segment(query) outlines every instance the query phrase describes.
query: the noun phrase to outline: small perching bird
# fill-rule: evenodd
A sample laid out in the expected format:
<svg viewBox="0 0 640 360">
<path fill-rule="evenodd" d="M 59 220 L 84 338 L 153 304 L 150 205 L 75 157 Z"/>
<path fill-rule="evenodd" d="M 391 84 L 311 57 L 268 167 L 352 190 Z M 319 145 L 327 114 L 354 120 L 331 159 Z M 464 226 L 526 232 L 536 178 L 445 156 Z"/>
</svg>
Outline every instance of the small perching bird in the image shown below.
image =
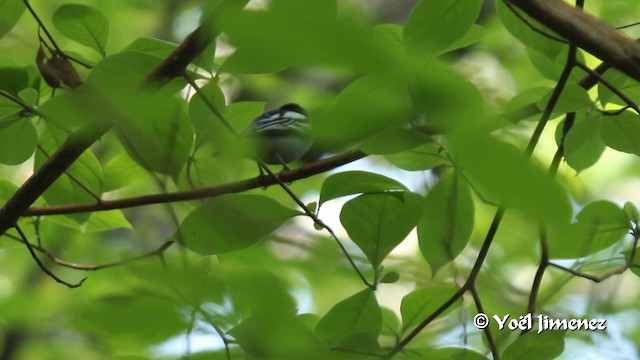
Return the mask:
<svg viewBox="0 0 640 360">
<path fill-rule="evenodd" d="M 265 112 L 250 123 L 248 127 L 243 131 L 242 136 L 248 139 L 252 145 L 259 160 L 267 164 L 278 164 L 283 165 L 285 169 L 288 169 L 287 164 L 300 159 L 309 149 L 313 142 L 310 129 L 311 127 L 311 122 L 304 108 L 297 104 L 293 103 L 288 103 L 275 110 Z"/>
</svg>

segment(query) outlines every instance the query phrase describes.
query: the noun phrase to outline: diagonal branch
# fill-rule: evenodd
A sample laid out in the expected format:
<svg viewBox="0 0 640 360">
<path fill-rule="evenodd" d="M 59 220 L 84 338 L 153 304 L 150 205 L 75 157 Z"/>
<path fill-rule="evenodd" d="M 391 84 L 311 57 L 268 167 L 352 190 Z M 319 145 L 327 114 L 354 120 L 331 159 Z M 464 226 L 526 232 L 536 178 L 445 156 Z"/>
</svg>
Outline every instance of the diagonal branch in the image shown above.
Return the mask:
<svg viewBox="0 0 640 360">
<path fill-rule="evenodd" d="M 0 234 L 4 234 L 8 229 L 14 226 L 18 219 L 44 192 L 48 188 L 77 160 L 79 156 L 110 129 L 110 124 L 94 124 L 84 127 L 69 135 L 65 142 L 16 192 L 0 209 Z M 214 11 L 202 24 L 183 41 L 181 45 L 168 56 L 164 61 L 148 74 L 146 82 L 158 86 L 164 84 L 181 73 L 191 61 L 197 57 L 214 39 L 217 35 L 213 30 L 215 23 L 217 11 Z M 219 8 L 225 3 L 224 1 Z"/>
<path fill-rule="evenodd" d="M 640 81 L 640 45 L 620 32 L 600 20 L 561 0 L 506 0 L 516 6 L 569 41 L 636 80 Z"/>
</svg>

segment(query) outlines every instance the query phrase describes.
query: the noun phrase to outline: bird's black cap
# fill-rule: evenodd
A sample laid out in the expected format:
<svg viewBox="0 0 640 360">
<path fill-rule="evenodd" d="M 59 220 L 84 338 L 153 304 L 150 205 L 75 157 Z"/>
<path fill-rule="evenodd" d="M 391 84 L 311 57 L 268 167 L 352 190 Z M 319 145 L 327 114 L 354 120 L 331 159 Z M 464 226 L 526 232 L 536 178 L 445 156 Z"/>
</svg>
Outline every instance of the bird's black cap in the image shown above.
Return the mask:
<svg viewBox="0 0 640 360">
<path fill-rule="evenodd" d="M 306 110 L 299 105 L 295 103 L 288 103 L 286 104 L 281 106 L 279 109 L 285 111 L 291 111 L 296 112 L 302 114 L 306 116 L 307 114 Z"/>
</svg>

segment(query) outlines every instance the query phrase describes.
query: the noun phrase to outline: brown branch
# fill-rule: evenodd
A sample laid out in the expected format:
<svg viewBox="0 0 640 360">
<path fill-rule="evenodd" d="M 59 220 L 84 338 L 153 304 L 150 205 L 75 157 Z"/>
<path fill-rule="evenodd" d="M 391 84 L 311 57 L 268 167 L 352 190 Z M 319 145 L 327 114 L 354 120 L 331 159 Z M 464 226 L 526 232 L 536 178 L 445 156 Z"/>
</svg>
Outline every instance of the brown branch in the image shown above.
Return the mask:
<svg viewBox="0 0 640 360">
<path fill-rule="evenodd" d="M 44 192 L 48 188 L 77 160 L 79 156 L 110 129 L 110 124 L 103 123 L 88 125 L 70 134 L 65 142 L 16 192 L 0 209 L 0 234 L 4 234 L 8 229 L 14 226 L 18 219 Z M 215 16 L 211 15 L 192 33 L 187 37 L 179 47 L 175 50 L 159 65 L 146 76 L 147 83 L 158 85 L 164 84 L 181 73 L 187 65 L 201 53 L 215 38 L 216 34 L 211 30 L 214 26 Z"/>
<path fill-rule="evenodd" d="M 561 0 L 507 0 L 529 15 L 574 44 L 640 82 L 640 45 L 620 32 L 600 20 Z"/>
<path fill-rule="evenodd" d="M 256 188 L 278 184 L 277 180 L 269 176 L 258 176 L 258 177 L 216 186 L 178 192 L 147 195 L 119 200 L 104 200 L 99 203 L 91 203 L 45 206 L 41 207 L 33 207 L 23 212 L 20 216 L 34 216 L 55 215 L 102 211 L 168 203 L 182 201 L 194 200 L 219 196 L 224 194 L 240 192 Z M 327 171 L 362 158 L 368 155 L 359 151 L 352 151 L 321 160 L 298 168 L 284 171 L 278 175 L 281 181 L 286 182 L 307 178 Z"/>
</svg>

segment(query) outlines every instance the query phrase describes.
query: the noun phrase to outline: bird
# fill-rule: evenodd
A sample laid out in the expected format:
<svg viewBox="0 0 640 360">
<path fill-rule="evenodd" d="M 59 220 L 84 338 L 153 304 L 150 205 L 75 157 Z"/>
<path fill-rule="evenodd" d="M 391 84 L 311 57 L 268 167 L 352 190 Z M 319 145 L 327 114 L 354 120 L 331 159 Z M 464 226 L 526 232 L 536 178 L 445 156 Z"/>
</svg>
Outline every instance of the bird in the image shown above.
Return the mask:
<svg viewBox="0 0 640 360">
<path fill-rule="evenodd" d="M 289 169 L 286 165 L 299 159 L 311 148 L 313 141 L 311 134 L 311 120 L 304 108 L 296 103 L 287 103 L 277 109 L 265 112 L 253 120 L 242 133 L 242 136 L 248 140 L 252 146 L 258 159 L 266 164 L 283 166 L 285 171 Z"/>
</svg>

